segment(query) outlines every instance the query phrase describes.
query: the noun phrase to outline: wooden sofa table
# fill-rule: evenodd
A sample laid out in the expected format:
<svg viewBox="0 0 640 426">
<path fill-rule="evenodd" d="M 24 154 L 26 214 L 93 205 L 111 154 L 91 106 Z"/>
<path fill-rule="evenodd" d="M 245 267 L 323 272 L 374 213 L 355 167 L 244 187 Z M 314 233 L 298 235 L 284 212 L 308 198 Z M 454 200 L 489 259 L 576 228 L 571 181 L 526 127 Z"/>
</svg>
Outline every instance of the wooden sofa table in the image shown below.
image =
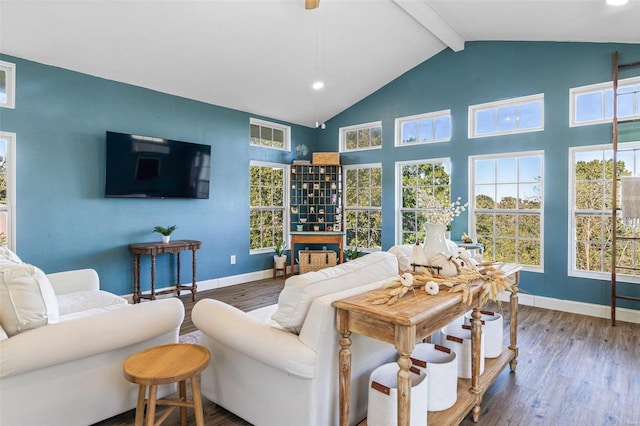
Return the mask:
<svg viewBox="0 0 640 426">
<path fill-rule="evenodd" d="M 334 302 L 337 314 L 337 328 L 341 335 L 339 357 L 340 426 L 347 426 L 350 408 L 351 346 L 350 336 L 353 332 L 393 344 L 398 352 L 398 426 L 409 426 L 410 418 L 411 379 L 409 369 L 411 365 L 410 357 L 417 341 L 421 341 L 472 309 L 472 379 L 458 379 L 457 402 L 448 410 L 428 413 L 427 423 L 434 425 L 458 425 L 471 410 L 473 420 L 478 421 L 480 414 L 480 405 L 484 393 L 508 363 L 514 372 L 517 362 L 517 289 L 521 265 L 507 264 L 502 267 L 512 283 L 512 292 L 510 298 L 510 345 L 504 348 L 501 355 L 494 359 L 485 359 L 485 371 L 480 375 L 480 361 L 481 315 L 479 301 L 481 286 L 475 286 L 472 291 L 472 305 L 462 302 L 462 293 L 449 293 L 447 287 L 442 287 L 438 296 L 431 296 L 422 291 L 416 291 L 417 298 L 410 292 L 393 305 L 373 305 L 364 293 Z"/>
<path fill-rule="evenodd" d="M 152 300 L 156 300 L 156 295 L 170 293 L 175 293 L 179 298 L 181 290 L 189 290 L 192 294 L 192 301 L 195 302 L 195 297 L 197 289 L 196 280 L 196 252 L 201 246 L 202 242 L 194 240 L 176 240 L 168 243 L 156 242 L 130 244 L 129 249 L 133 256 L 134 280 L 133 302 L 137 303 L 144 298 Z M 176 254 L 177 260 L 177 279 L 175 289 L 167 290 L 156 292 L 155 287 L 155 268 L 156 254 L 169 253 Z M 149 294 L 142 294 L 140 283 L 140 255 L 147 255 L 151 256 L 151 286 Z M 181 251 L 192 251 L 192 281 L 190 285 L 185 285 L 180 283 L 181 266 L 180 255 Z"/>
</svg>

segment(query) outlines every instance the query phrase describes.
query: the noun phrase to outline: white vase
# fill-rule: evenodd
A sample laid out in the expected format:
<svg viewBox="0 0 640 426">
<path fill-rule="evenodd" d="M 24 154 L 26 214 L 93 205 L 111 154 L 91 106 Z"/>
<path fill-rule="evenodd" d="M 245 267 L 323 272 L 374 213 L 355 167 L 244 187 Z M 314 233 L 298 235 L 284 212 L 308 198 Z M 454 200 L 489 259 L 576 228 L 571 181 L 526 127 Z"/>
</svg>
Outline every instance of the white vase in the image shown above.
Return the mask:
<svg viewBox="0 0 640 426">
<path fill-rule="evenodd" d="M 287 257 L 286 255 L 278 256 L 279 255 L 274 255 L 274 261 L 276 269 L 284 269 L 285 265 L 286 265 Z"/>
<path fill-rule="evenodd" d="M 446 225 L 433 223 L 425 223 L 424 226 L 426 234 L 424 245 L 424 252 L 427 263 L 429 263 L 434 256 L 440 253 L 450 256 L 451 254 L 445 237 Z"/>
<path fill-rule="evenodd" d="M 170 242 L 170 235 L 163 235 L 162 238 L 162 242 L 165 243 L 165 244 Z"/>
</svg>

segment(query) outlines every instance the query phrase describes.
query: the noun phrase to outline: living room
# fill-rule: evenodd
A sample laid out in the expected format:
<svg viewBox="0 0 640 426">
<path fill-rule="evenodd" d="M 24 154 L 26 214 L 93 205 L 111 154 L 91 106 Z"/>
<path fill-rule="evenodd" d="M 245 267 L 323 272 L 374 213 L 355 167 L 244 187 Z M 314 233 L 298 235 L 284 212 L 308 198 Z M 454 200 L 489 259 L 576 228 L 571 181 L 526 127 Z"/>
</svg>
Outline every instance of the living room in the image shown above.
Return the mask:
<svg viewBox="0 0 640 426">
<path fill-rule="evenodd" d="M 202 291 L 261 279 L 272 276 L 273 246 L 251 247 L 250 170 L 252 164 L 279 164 L 286 170 L 299 156 L 297 147 L 306 146 L 308 160 L 313 152 L 339 152 L 342 166 L 378 167 L 382 174 L 379 240 L 362 242 L 364 251 L 384 251 L 404 241 L 399 201 L 399 167 L 416 161 L 444 163 L 450 175 L 451 201 L 459 197 L 471 207 L 453 221 L 452 237 L 457 240 L 463 232 L 476 237 L 474 169 L 482 160 L 519 159 L 524 155 L 541 158 L 542 204 L 538 212 L 540 235 L 524 239 L 538 244 L 536 262 L 523 267 L 520 284 L 522 304 L 606 318 L 610 315 L 610 277 L 605 249 L 596 263 L 581 258 L 585 247 L 604 247 L 608 241 L 604 232 L 585 243 L 574 232 L 584 211 L 576 207 L 577 167 L 584 155 L 610 157 L 612 134 L 611 120 L 576 126 L 570 120 L 575 90 L 612 82 L 612 54 L 617 51 L 624 62 L 640 61 L 640 34 L 636 24 L 632 39 L 601 42 L 558 40 L 553 41 L 467 40 L 462 50 L 445 49 L 396 76 L 330 117 L 320 117 L 321 126 L 286 119 L 273 117 L 265 107 L 260 114 L 179 96 L 55 65 L 53 59 L 30 60 L 29 52 L 7 51 L 9 40 L 0 32 L 0 61 L 14 65 L 15 107 L 0 109 L 0 132 L 12 134 L 15 151 L 15 175 L 14 226 L 9 245 L 24 261 L 38 266 L 47 273 L 92 267 L 99 273 L 101 289 L 127 298 L 133 291 L 133 266 L 128 244 L 160 240 L 153 230 L 156 225 L 178 225 L 171 238 L 200 240 L 203 244 L 197 253 L 197 284 Z M 211 171 L 209 199 L 124 199 L 104 198 L 106 135 L 111 131 L 211 145 Z M 471 106 L 543 94 L 543 129 L 475 137 L 468 132 Z M 452 129 L 448 142 L 401 145 L 397 135 L 397 120 L 448 110 Z M 284 150 L 250 144 L 252 119 L 289 130 L 290 140 Z M 381 145 L 371 149 L 345 149 L 340 143 L 343 130 L 373 123 L 381 129 Z M 157 257 L 156 288 L 170 287 L 176 270 L 169 256 Z M 620 301 L 617 319 L 640 324 L 639 304 L 631 301 Z M 619 292 L 640 298 L 636 273 L 618 282 Z M 640 129 L 636 123 L 623 128 L 619 140 L 632 146 L 640 142 Z M 140 268 L 145 275 L 142 290 L 148 290 L 149 259 L 142 259 Z M 638 88 L 640 77 L 631 71 L 619 77 Z M 583 209 L 602 218 L 612 213 L 603 201 L 601 209 Z M 631 2 L 626 13 L 640 20 L 638 4 Z M 182 268 L 182 282 L 192 281 L 191 268 Z M 284 202 L 284 230 L 288 229 L 288 205 Z M 182 263 L 189 265 L 192 257 L 186 252 Z M 3 12 L 11 2 L 1 1 Z"/>
</svg>

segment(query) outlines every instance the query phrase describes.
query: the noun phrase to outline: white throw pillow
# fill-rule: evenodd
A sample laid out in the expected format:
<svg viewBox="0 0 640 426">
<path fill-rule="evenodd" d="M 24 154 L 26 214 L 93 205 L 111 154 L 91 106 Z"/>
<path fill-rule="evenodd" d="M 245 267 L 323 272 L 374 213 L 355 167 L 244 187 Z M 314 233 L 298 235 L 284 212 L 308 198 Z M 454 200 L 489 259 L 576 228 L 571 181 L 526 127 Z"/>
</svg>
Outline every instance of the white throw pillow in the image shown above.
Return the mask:
<svg viewBox="0 0 640 426">
<path fill-rule="evenodd" d="M 0 272 L 0 323 L 9 337 L 24 331 L 43 326 L 58 321 L 58 306 L 55 293 L 46 275 L 38 268 L 28 264 L 15 264 L 13 265 L 4 265 Z"/>
<path fill-rule="evenodd" d="M 390 277 L 398 275 L 398 265 L 396 256 L 387 252 L 375 252 L 354 260 L 332 267 L 323 269 L 319 271 L 296 275 L 286 280 L 284 288 L 279 296 L 278 309 L 272 317 L 284 329 L 295 333 L 299 333 L 306 317 L 308 311 L 314 299 L 339 291 L 354 288 Z"/>
</svg>

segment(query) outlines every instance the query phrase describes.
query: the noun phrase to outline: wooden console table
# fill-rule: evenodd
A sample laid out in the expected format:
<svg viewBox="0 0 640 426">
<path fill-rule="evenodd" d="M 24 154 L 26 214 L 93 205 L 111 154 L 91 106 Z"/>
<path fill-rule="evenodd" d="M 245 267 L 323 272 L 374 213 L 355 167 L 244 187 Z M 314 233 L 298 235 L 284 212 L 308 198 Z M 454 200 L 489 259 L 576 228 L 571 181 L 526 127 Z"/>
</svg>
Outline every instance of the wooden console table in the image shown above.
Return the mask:
<svg viewBox="0 0 640 426">
<path fill-rule="evenodd" d="M 192 301 L 195 301 L 196 287 L 196 252 L 201 246 L 202 242 L 194 240 L 177 240 L 167 243 L 158 242 L 130 244 L 129 249 L 133 256 L 134 280 L 133 302 L 137 303 L 142 299 L 156 300 L 156 295 L 162 294 L 175 293 L 179 298 L 181 290 L 189 290 L 192 294 Z M 177 255 L 177 279 L 175 289 L 166 290 L 159 292 L 155 292 L 155 260 L 156 254 L 171 253 Z M 151 288 L 149 294 L 142 294 L 140 287 L 140 255 L 151 255 Z M 180 252 L 192 250 L 192 281 L 191 285 L 184 285 L 180 283 L 180 273 L 181 269 Z"/>
<path fill-rule="evenodd" d="M 410 357 L 417 341 L 421 341 L 472 309 L 472 379 L 458 379 L 457 401 L 452 407 L 444 411 L 427 413 L 427 425 L 458 425 L 471 410 L 474 422 L 479 420 L 482 396 L 508 363 L 514 372 L 517 362 L 517 289 L 521 265 L 507 264 L 502 268 L 511 280 L 514 291 L 510 297 L 510 345 L 504 348 L 500 356 L 494 359 L 485 359 L 485 371 L 480 375 L 480 361 L 481 315 L 479 301 L 481 286 L 475 286 L 472 291 L 474 302 L 470 305 L 462 302 L 462 293 L 449 293 L 445 286 L 437 296 L 431 296 L 422 291 L 416 291 L 417 298 L 410 292 L 392 306 L 371 304 L 365 293 L 333 302 L 337 312 L 337 328 L 341 335 L 339 357 L 340 426 L 348 426 L 350 403 L 351 351 L 351 332 L 362 334 L 394 345 L 398 352 L 398 422 L 398 426 L 409 426 L 410 416 L 411 381 L 409 369 L 411 365 Z"/>
<path fill-rule="evenodd" d="M 293 275 L 295 264 L 295 254 L 296 244 L 338 244 L 338 263 L 343 263 L 344 261 L 343 250 L 344 232 L 290 232 L 291 238 L 291 271 Z"/>
</svg>

